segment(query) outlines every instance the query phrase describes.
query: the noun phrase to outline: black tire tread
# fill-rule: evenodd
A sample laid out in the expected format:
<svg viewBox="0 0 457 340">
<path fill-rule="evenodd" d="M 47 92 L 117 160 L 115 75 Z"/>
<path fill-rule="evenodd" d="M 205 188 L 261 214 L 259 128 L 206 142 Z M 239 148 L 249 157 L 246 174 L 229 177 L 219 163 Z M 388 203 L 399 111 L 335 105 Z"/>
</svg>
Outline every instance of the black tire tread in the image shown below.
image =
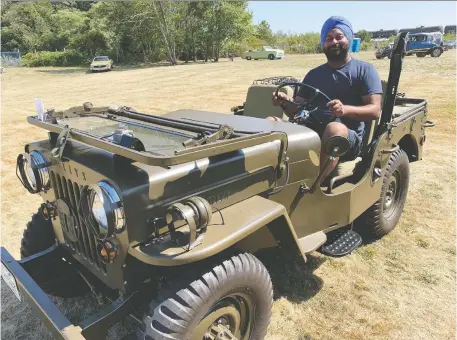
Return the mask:
<svg viewBox="0 0 457 340">
<path fill-rule="evenodd" d="M 359 232 L 364 236 L 370 239 L 378 239 L 389 233 L 393 228 L 386 230 L 382 222 L 383 215 L 382 214 L 382 208 L 383 194 L 385 190 L 392 172 L 400 164 L 408 164 L 408 171 L 409 169 L 409 162 L 407 154 L 401 149 L 392 154 L 389 159 L 384 175 L 380 197 L 371 207 L 360 216 L 360 224 L 361 224 Z M 405 186 L 406 193 L 405 194 L 405 200 L 407 195 L 409 172 L 407 175 Z M 401 210 L 403 209 L 404 201 L 401 204 Z"/>
<path fill-rule="evenodd" d="M 27 223 L 26 228 L 23 233 L 20 250 L 21 258 L 25 258 L 32 255 L 42 251 L 52 246 L 55 241 L 53 233 L 52 225 L 51 221 L 45 219 L 41 212 L 41 207 L 32 217 L 32 219 Z"/>
<path fill-rule="evenodd" d="M 256 339 L 264 339 L 270 319 L 273 300 L 273 290 L 271 280 L 268 272 L 261 262 L 251 254 L 243 253 L 234 256 L 214 266 L 195 279 L 184 285 L 182 281 L 175 285 L 185 288 L 171 289 L 158 293 L 161 295 L 150 303 L 148 311 L 143 318 L 143 324 L 137 332 L 138 339 L 160 340 L 169 339 L 183 339 L 184 334 L 189 331 L 188 327 L 197 323 L 200 320 L 194 320 L 195 316 L 209 298 L 232 279 L 242 276 L 254 278 L 263 294 L 269 298 L 269 314 L 258 322 L 263 324 L 262 330 L 256 330 Z"/>
</svg>

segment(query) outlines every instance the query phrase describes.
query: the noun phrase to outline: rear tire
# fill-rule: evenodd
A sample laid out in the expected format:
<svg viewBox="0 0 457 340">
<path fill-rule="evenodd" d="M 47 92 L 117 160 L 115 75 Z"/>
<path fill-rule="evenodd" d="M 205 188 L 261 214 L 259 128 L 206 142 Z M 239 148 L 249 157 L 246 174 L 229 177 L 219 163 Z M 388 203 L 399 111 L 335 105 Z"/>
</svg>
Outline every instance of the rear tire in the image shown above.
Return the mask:
<svg viewBox="0 0 457 340">
<path fill-rule="evenodd" d="M 32 277 L 43 290 L 47 294 L 60 297 L 73 297 L 83 295 L 89 291 L 89 287 L 81 277 L 73 266 L 58 257 L 51 260 L 47 258 L 41 262 L 37 262 L 40 268 L 34 268 L 39 275 L 34 275 Z M 55 244 L 55 238 L 51 221 L 44 218 L 40 208 L 37 213 L 33 215 L 23 234 L 20 251 L 22 259 L 38 253 L 47 249 Z"/>
<path fill-rule="evenodd" d="M 403 150 L 399 150 L 390 156 L 384 175 L 380 197 L 378 201 L 359 217 L 358 222 L 358 230 L 362 235 L 372 239 L 378 239 L 384 236 L 393 230 L 397 224 L 402 214 L 407 195 L 409 183 L 409 162 L 407 154 Z"/>
<path fill-rule="evenodd" d="M 246 57 L 246 60 L 251 60 L 251 57 Z"/>
<path fill-rule="evenodd" d="M 248 253 L 233 256 L 215 266 L 208 266 L 204 273 L 195 280 L 183 280 L 177 283 L 177 287 L 159 293 L 159 297 L 151 302 L 148 310 L 143 317 L 143 323 L 137 331 L 137 338 L 145 340 L 158 339 L 204 339 L 205 334 L 212 328 L 217 328 L 219 324 L 224 324 L 237 339 L 261 339 L 265 337 L 270 320 L 273 301 L 273 293 L 271 280 L 266 268 L 257 258 Z M 181 272 L 180 277 L 184 277 Z"/>
</svg>

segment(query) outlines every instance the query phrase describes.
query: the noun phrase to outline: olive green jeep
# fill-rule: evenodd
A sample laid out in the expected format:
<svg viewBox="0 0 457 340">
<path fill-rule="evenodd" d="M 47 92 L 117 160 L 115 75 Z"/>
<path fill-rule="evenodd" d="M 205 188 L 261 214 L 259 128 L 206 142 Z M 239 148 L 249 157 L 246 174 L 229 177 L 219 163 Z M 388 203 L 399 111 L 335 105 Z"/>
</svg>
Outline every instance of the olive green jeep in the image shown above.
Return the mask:
<svg viewBox="0 0 457 340">
<path fill-rule="evenodd" d="M 292 91 L 297 83 L 292 79 L 254 85 L 249 89 L 246 103 L 233 114 L 182 110 L 159 116 L 140 113 L 129 107 L 96 107 L 89 103 L 63 111 L 51 110 L 28 117 L 28 122 L 49 131 L 49 139 L 27 144 L 17 159 L 17 176 L 27 190 L 42 197 L 43 203 L 27 226 L 23 236 L 20 261 L 15 260 L 5 248 L 1 248 L 2 276 L 19 300 L 25 300 L 34 308 L 56 338 L 69 339 L 103 339 L 108 328 L 127 316 L 139 323 L 135 337 L 144 339 L 263 339 L 267 333 L 273 301 L 272 281 L 266 267 L 254 254 L 263 249 L 281 247 L 300 256 L 305 262 L 307 254 L 317 250 L 331 256 L 343 256 L 359 246 L 363 237 L 381 237 L 392 230 L 400 218 L 407 194 L 410 162 L 421 160 L 426 128 L 433 125 L 427 118 L 427 100 L 397 96 L 397 90 L 404 51 L 404 34 L 398 40 L 392 57 L 380 121 L 368 125 L 361 156 L 355 161 L 340 164 L 339 172 L 323 183 L 319 168 L 321 141 L 317 133 L 300 123 L 304 113 L 314 114 L 310 105 L 304 108 L 288 122 L 275 122 L 264 119 L 268 115 L 284 115 L 281 110 L 271 105 L 271 95 L 274 90 Z M 103 305 L 98 312 L 76 325 L 72 324 L 46 294 L 64 297 L 77 296 L 89 292 Z M 324 146 L 330 156 L 339 157 L 347 151 L 348 141 L 343 138 L 333 138 Z"/>
</svg>

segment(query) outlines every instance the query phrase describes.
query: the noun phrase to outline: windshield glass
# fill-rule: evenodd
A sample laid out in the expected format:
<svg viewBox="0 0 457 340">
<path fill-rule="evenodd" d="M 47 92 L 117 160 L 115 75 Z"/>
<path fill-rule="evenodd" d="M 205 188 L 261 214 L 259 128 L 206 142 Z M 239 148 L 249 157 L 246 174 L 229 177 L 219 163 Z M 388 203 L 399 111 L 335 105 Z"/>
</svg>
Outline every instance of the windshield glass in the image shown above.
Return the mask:
<svg viewBox="0 0 457 340">
<path fill-rule="evenodd" d="M 109 58 L 104 56 L 100 56 L 102 57 L 96 57 L 95 56 L 94 61 L 109 61 Z"/>
<path fill-rule="evenodd" d="M 146 151 L 170 156 L 174 155 L 175 151 L 184 149 L 182 143 L 190 138 L 194 138 L 198 135 L 192 132 L 160 126 L 155 124 L 142 124 L 123 119 L 121 124 L 143 143 Z M 120 126 L 120 122 L 100 117 L 88 116 L 89 117 L 68 118 L 59 120 L 57 123 L 67 125 L 71 128 L 81 130 L 99 138 L 109 141 L 113 141 L 113 135 Z"/>
</svg>

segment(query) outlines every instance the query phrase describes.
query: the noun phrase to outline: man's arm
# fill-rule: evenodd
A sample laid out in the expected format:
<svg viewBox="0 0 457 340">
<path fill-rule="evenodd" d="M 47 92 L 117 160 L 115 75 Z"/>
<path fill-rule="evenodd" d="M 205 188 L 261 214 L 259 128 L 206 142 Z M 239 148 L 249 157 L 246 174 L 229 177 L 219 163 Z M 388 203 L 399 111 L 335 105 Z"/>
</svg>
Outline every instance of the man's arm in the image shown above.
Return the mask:
<svg viewBox="0 0 457 340">
<path fill-rule="evenodd" d="M 379 118 L 381 111 L 382 87 L 381 81 L 378 73 L 372 65 L 367 64 L 362 75 L 362 82 L 363 86 L 361 98 L 362 102 L 362 106 L 354 106 L 344 105 L 338 100 L 333 100 L 327 104 L 334 115 L 339 117 L 344 116 L 355 120 L 368 122 Z"/>
<path fill-rule="evenodd" d="M 381 100 L 382 96 L 379 94 L 371 94 L 362 96 L 362 106 L 355 106 L 343 105 L 340 100 L 333 100 L 328 103 L 328 107 L 332 110 L 332 112 L 335 116 L 340 117 L 344 116 L 358 121 L 365 121 L 367 122 L 378 119 L 381 113 Z"/>
</svg>

